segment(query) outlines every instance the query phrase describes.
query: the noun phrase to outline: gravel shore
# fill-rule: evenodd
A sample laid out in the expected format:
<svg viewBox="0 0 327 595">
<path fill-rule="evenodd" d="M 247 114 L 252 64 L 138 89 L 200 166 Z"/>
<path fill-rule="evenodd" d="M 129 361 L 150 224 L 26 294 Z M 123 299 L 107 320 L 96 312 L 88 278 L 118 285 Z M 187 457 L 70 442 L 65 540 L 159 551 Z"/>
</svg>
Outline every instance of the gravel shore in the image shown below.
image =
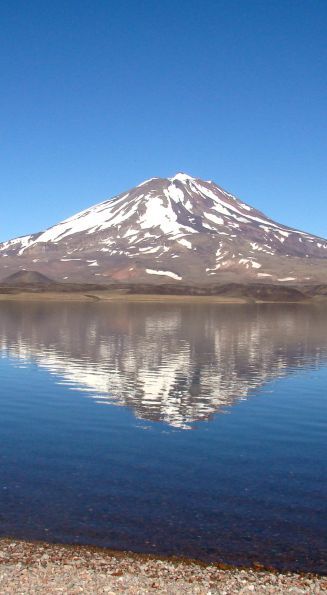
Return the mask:
<svg viewBox="0 0 327 595">
<path fill-rule="evenodd" d="M 283 574 L 256 569 L 223 569 L 213 565 L 206 565 L 190 561 L 157 559 L 149 556 L 117 552 L 90 547 L 57 545 L 42 543 L 32 543 L 3 538 L 0 542 L 0 593 L 18 595 L 40 593 L 48 594 L 63 593 L 72 594 L 85 593 L 90 594 L 115 593 L 142 594 L 146 593 L 181 594 L 215 594 L 228 595 L 253 593 L 260 594 L 316 594 L 327 593 L 327 577 L 289 573 Z"/>
</svg>

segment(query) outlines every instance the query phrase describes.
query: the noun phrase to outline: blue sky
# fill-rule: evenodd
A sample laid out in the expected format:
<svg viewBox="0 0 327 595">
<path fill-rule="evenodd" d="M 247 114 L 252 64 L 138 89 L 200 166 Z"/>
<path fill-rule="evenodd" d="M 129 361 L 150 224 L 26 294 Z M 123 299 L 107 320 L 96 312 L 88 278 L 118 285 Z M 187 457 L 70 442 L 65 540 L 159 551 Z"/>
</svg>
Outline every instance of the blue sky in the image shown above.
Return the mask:
<svg viewBox="0 0 327 595">
<path fill-rule="evenodd" d="M 0 6 L 1 39 L 0 43 L 1 203 L 0 240 L 43 229 L 84 208 L 125 190 L 150 177 L 169 176 L 181 170 L 216 182 L 279 221 L 327 237 L 327 46 L 326 42 L 327 2 L 317 0 L 114 0 L 26 1 L 4 0 Z"/>
</svg>

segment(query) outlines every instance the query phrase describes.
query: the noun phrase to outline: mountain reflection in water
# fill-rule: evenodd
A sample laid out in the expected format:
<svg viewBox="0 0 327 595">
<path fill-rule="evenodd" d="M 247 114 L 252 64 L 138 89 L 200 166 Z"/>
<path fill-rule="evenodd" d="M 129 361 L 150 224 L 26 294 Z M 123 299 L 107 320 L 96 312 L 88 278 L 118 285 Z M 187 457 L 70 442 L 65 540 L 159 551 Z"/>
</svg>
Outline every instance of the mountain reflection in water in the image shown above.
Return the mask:
<svg viewBox="0 0 327 595">
<path fill-rule="evenodd" d="M 0 343 L 2 354 L 27 362 L 33 362 L 49 371 L 70 389 L 83 391 L 99 405 L 112 404 L 131 408 L 139 419 L 161 421 L 178 428 L 189 429 L 194 422 L 208 419 L 236 401 L 247 398 L 252 391 L 272 379 L 286 375 L 300 367 L 317 366 L 327 358 L 327 321 L 320 309 L 299 305 L 264 305 L 252 306 L 201 304 L 189 304 L 109 303 L 103 304 L 81 303 L 9 303 L 1 303 L 0 316 Z"/>
</svg>

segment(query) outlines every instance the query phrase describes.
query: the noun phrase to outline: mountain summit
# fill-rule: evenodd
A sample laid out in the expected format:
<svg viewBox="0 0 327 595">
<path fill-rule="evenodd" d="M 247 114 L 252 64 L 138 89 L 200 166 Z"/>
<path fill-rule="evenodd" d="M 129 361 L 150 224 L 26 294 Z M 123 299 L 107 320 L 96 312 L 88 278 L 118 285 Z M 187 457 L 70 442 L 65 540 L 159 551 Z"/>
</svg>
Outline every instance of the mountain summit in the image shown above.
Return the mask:
<svg viewBox="0 0 327 595">
<path fill-rule="evenodd" d="M 173 178 L 153 178 L 124 193 L 82 211 L 42 232 L 18 238 L 0 244 L 0 280 L 18 271 L 33 269 L 58 281 L 109 283 L 116 281 L 134 283 L 171 283 L 204 284 L 233 282 L 306 283 L 327 281 L 327 241 L 277 223 L 212 182 L 195 178 L 185 173 L 177 173 Z"/>
</svg>

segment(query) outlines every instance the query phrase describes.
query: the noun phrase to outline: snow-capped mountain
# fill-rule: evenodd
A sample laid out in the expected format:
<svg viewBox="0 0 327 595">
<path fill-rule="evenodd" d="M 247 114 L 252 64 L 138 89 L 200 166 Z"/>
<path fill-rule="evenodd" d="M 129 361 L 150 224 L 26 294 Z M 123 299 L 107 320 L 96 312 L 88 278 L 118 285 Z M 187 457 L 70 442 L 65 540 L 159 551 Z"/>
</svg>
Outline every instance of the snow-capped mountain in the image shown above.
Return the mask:
<svg viewBox="0 0 327 595">
<path fill-rule="evenodd" d="M 0 280 L 20 270 L 33 270 L 46 275 L 56 281 L 89 282 L 104 284 L 116 281 L 135 283 L 170 283 L 203 284 L 236 281 L 265 281 L 282 284 L 321 282 L 327 281 L 327 240 L 279 224 L 224 190 L 214 183 L 179 173 L 171 178 L 153 178 L 124 193 L 89 208 L 42 232 L 11 240 L 0 244 Z"/>
</svg>

